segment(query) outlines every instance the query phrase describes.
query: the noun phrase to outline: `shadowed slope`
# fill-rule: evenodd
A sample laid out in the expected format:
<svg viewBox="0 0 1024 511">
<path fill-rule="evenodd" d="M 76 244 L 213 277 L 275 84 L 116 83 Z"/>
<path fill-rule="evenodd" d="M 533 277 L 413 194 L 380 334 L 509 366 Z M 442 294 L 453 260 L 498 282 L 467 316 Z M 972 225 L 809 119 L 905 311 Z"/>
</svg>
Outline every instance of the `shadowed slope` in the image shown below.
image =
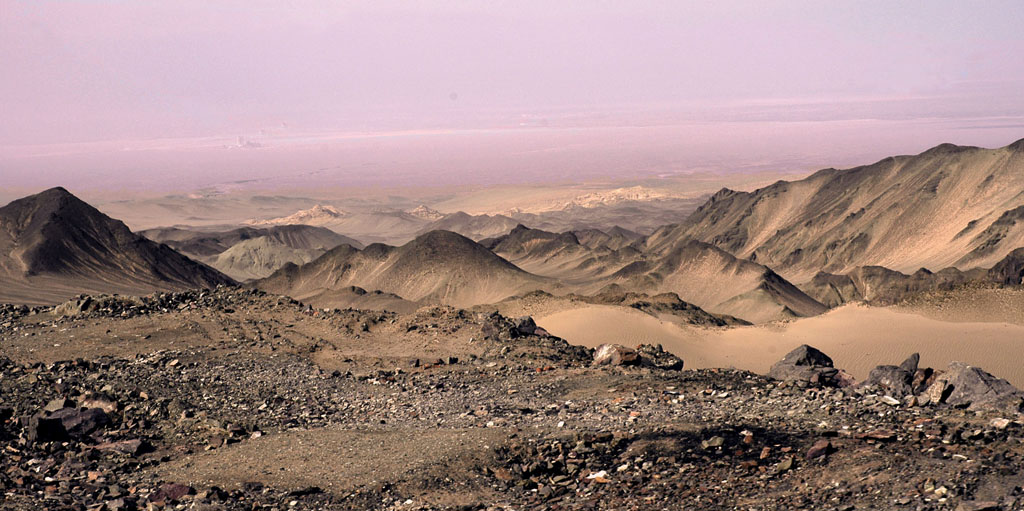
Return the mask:
<svg viewBox="0 0 1024 511">
<path fill-rule="evenodd" d="M 115 292 L 143 294 L 153 291 L 212 286 L 233 283 L 227 276 L 182 255 L 165 245 L 158 244 L 131 232 L 122 222 L 110 218 L 62 188 L 54 188 L 38 194 L 14 201 L 0 209 L 0 280 L 0 301 L 35 303 L 56 302 L 82 292 Z"/>
<path fill-rule="evenodd" d="M 293 249 L 326 251 L 341 244 L 347 244 L 357 248 L 364 246 L 358 241 L 325 228 L 307 225 L 283 225 L 263 228 L 244 227 L 227 231 L 202 231 L 170 227 L 144 230 L 139 233 L 156 242 L 165 243 L 175 249 L 190 256 L 207 257 L 216 255 L 243 241 L 265 237 Z"/>
</svg>

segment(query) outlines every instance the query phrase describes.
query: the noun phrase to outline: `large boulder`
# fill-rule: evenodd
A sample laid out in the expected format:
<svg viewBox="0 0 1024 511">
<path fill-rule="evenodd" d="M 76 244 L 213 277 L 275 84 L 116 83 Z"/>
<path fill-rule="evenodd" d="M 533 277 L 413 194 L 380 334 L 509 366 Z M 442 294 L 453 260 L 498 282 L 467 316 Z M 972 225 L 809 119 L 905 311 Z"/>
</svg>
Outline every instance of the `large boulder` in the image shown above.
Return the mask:
<svg viewBox="0 0 1024 511">
<path fill-rule="evenodd" d="M 971 410 L 993 410 L 1020 413 L 1024 408 L 1024 394 L 1006 380 L 998 378 L 982 369 L 960 362 L 952 362 L 946 371 L 938 375 L 933 383 L 924 391 L 922 401 L 934 404 L 942 403 Z"/>
<path fill-rule="evenodd" d="M 889 365 L 881 365 L 873 368 L 867 379 L 861 385 L 866 386 L 873 386 L 879 388 L 888 395 L 897 398 L 903 398 L 904 396 L 916 394 L 914 384 L 920 357 L 918 353 L 914 353 L 899 366 Z"/>
<path fill-rule="evenodd" d="M 43 414 L 37 414 L 28 419 L 25 429 L 26 438 L 30 443 L 63 441 L 70 440 L 69 436 L 60 419 L 48 417 Z"/>
<path fill-rule="evenodd" d="M 597 366 L 605 365 L 622 366 L 636 365 L 640 364 L 641 357 L 636 350 L 617 344 L 602 344 L 596 348 L 593 360 L 593 364 Z"/>
<path fill-rule="evenodd" d="M 515 320 L 515 324 L 511 329 L 510 333 L 512 338 L 537 335 L 538 336 L 549 336 L 550 334 L 544 329 L 537 325 L 532 317 L 528 316 L 524 316 Z"/>
<path fill-rule="evenodd" d="M 80 296 L 67 301 L 57 306 L 53 310 L 53 314 L 59 316 L 74 316 L 86 314 L 95 308 L 95 304 L 91 296 L 85 295 Z"/>
<path fill-rule="evenodd" d="M 772 378 L 787 381 L 801 381 L 814 384 L 829 385 L 838 385 L 841 379 L 839 370 L 833 367 L 832 359 L 817 349 L 805 344 L 800 346 L 789 353 L 781 360 L 772 366 L 768 375 Z"/>
<path fill-rule="evenodd" d="M 672 371 L 678 371 L 683 369 L 684 365 L 683 359 L 663 349 L 662 345 L 640 344 L 636 350 L 640 357 L 640 362 L 642 366 Z"/>
<path fill-rule="evenodd" d="M 51 412 L 44 411 L 31 417 L 28 422 L 26 430 L 26 437 L 31 442 L 65 441 L 71 439 L 82 440 L 110 424 L 110 418 L 101 408 L 81 408 L 67 407 Z"/>
</svg>

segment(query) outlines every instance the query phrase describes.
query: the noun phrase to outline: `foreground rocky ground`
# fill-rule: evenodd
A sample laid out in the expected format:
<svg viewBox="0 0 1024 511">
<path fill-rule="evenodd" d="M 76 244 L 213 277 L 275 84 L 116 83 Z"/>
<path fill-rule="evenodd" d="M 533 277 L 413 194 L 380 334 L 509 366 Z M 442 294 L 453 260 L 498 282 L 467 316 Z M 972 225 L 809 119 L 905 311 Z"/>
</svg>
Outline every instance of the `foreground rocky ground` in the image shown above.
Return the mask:
<svg viewBox="0 0 1024 511">
<path fill-rule="evenodd" d="M 346 310 L 316 311 L 290 300 L 249 290 L 226 288 L 134 299 L 87 298 L 53 309 L 0 306 L 0 508 L 9 509 L 906 509 L 1024 509 L 1024 433 L 1018 392 L 974 367 L 920 368 L 912 357 L 901 365 L 879 367 L 866 384 L 853 382 L 824 355 L 808 348 L 797 350 L 773 368 L 772 377 L 731 370 L 680 370 L 680 361 L 655 347 L 587 349 L 568 345 L 527 321 L 439 307 L 407 315 Z"/>
</svg>

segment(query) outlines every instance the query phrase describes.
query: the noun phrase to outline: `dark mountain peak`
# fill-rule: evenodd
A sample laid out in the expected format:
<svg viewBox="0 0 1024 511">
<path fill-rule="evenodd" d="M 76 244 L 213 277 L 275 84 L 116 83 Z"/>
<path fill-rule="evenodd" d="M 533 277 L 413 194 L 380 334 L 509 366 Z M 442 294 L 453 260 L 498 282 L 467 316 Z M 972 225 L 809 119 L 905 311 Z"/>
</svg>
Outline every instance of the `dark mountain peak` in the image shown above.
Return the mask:
<svg viewBox="0 0 1024 511">
<path fill-rule="evenodd" d="M 235 283 L 231 279 L 206 266 L 191 260 L 163 244 L 158 244 L 132 232 L 123 222 L 109 217 L 61 187 L 56 187 L 14 201 L 0 209 L 0 257 L 9 260 L 0 266 L 9 268 L 6 277 L 23 280 L 42 275 L 59 276 L 63 279 L 93 283 L 101 289 L 151 291 L 155 289 L 177 289 Z"/>
<path fill-rule="evenodd" d="M 1024 247 L 1020 247 L 1012 251 L 989 270 L 988 275 L 989 279 L 1002 284 L 1015 286 L 1024 284 Z"/>
<path fill-rule="evenodd" d="M 1007 148 L 1008 149 L 1015 152 L 1024 152 L 1024 138 L 1023 138 L 1013 143 L 1008 145 Z"/>
<path fill-rule="evenodd" d="M 730 197 L 739 193 L 742 193 L 730 189 L 725 187 L 724 187 L 715 193 L 710 197 L 708 202 L 715 202 L 722 199 Z"/>
<path fill-rule="evenodd" d="M 89 214 L 102 214 L 75 196 L 62 187 L 54 187 L 33 195 L 27 196 L 13 201 L 0 209 L 0 218 L 13 219 L 26 219 L 32 217 L 37 217 L 40 212 L 49 213 L 54 213 L 69 209 Z"/>
<path fill-rule="evenodd" d="M 407 245 L 438 246 L 475 246 L 478 244 L 466 237 L 454 232 L 445 230 L 432 230 L 420 235 Z"/>
<path fill-rule="evenodd" d="M 63 187 L 58 186 L 43 191 L 35 195 L 29 197 L 46 198 L 50 198 L 73 197 L 77 199 L 76 197 Z"/>
<path fill-rule="evenodd" d="M 454 232 L 443 230 L 434 230 L 423 234 L 398 249 L 404 258 L 412 258 L 423 263 L 440 260 L 452 262 L 462 262 L 468 264 L 488 263 L 493 259 L 501 260 L 485 247 L 464 236 Z"/>
</svg>

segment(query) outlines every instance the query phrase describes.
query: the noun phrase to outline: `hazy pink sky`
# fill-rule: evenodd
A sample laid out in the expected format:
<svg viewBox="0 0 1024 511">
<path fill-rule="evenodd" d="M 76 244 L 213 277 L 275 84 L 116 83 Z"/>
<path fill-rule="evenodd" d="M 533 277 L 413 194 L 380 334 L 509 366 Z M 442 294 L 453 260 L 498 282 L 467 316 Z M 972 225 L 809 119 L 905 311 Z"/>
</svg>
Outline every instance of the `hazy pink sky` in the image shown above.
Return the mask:
<svg viewBox="0 0 1024 511">
<path fill-rule="evenodd" d="M 849 115 L 892 117 L 1024 115 L 1024 1 L 703 2 L 497 1 L 480 2 L 208 1 L 83 0 L 79 1 L 1 0 L 0 5 L 0 111 L 0 146 L 135 137 L 160 137 L 242 133 L 287 123 L 312 130 L 460 125 L 513 112 L 624 107 L 696 109 L 750 103 L 851 102 Z M 840 106 L 825 115 L 847 115 Z"/>
<path fill-rule="evenodd" d="M 496 128 L 530 126 L 643 125 L 682 122 L 779 122 L 937 119 L 984 129 L 964 137 L 930 135 L 923 139 L 999 146 L 1024 136 L 1024 3 L 1019 0 L 973 2 L 953 1 L 747 1 L 464 1 L 246 1 L 0 0 L 0 173 L 24 173 L 41 165 L 3 158 L 24 155 L 28 145 L 157 138 L 262 136 L 339 131 Z M 918 140 L 900 148 L 918 149 Z"/>
</svg>

